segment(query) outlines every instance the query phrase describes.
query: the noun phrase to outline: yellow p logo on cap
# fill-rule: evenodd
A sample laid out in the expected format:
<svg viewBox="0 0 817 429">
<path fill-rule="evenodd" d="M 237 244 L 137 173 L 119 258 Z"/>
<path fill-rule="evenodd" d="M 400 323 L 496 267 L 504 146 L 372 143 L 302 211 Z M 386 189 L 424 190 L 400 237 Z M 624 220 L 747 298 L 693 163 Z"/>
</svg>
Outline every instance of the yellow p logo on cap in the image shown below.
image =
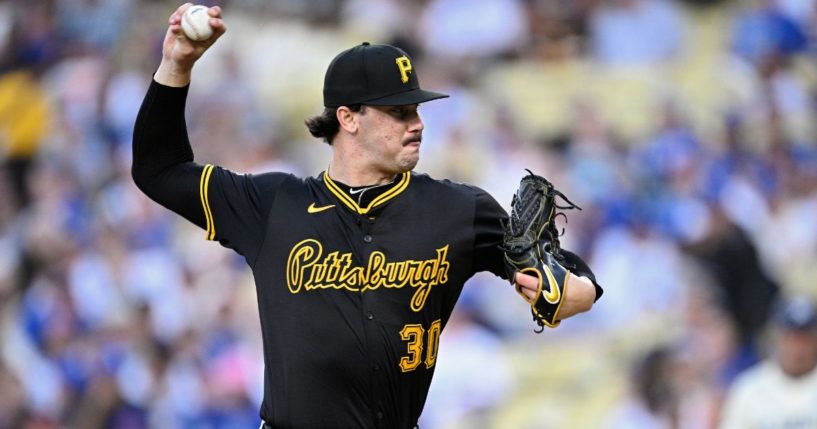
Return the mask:
<svg viewBox="0 0 817 429">
<path fill-rule="evenodd" d="M 397 58 L 396 59 L 396 63 L 401 74 L 401 79 L 404 84 L 408 82 L 409 78 L 408 73 L 412 71 L 412 66 L 410 61 L 407 56 L 402 56 Z"/>
</svg>

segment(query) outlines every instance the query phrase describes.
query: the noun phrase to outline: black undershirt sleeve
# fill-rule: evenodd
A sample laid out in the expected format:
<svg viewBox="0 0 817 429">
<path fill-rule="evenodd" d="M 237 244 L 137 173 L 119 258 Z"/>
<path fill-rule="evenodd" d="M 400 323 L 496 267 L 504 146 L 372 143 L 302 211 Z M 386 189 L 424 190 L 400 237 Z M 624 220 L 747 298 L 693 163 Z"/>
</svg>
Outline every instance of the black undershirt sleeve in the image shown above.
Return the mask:
<svg viewBox="0 0 817 429">
<path fill-rule="evenodd" d="M 189 87 L 178 88 L 168 87 L 152 81 L 142 104 L 135 123 L 133 138 L 133 156 L 131 173 L 137 187 L 153 200 L 165 207 L 179 214 L 200 227 L 206 228 L 206 219 L 200 203 L 199 190 L 199 183 L 203 167 L 193 163 L 193 152 L 188 138 L 184 114 L 186 99 Z"/>
</svg>

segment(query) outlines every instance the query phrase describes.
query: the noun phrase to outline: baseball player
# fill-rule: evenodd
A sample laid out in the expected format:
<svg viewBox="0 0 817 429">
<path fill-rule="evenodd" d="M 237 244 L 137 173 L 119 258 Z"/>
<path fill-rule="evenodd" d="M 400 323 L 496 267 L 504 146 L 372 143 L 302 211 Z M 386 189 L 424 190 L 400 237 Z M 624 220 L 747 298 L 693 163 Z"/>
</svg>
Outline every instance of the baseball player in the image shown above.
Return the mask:
<svg viewBox="0 0 817 429">
<path fill-rule="evenodd" d="M 171 15 L 163 47 L 163 55 L 135 122 L 132 175 L 139 188 L 154 200 L 204 229 L 207 240 L 214 240 L 242 255 L 254 273 L 262 330 L 265 368 L 262 428 L 412 428 L 417 426 L 435 367 L 440 337 L 465 281 L 477 272 L 487 270 L 508 278 L 499 246 L 503 240 L 503 220 L 509 217 L 492 197 L 476 187 L 437 180 L 412 171 L 419 157 L 423 128 L 417 104 L 448 96 L 421 89 L 411 58 L 397 47 L 364 43 L 339 54 L 330 64 L 324 81 L 324 114 L 306 121 L 311 133 L 329 143 L 333 158 L 327 170 L 307 179 L 276 172 L 254 175 L 237 174 L 219 167 L 194 163 L 184 119 L 185 102 L 194 62 L 226 31 L 219 7 L 209 8 L 214 36 L 198 43 L 184 37 L 179 20 L 189 4 L 182 5 Z M 559 320 L 589 309 L 598 293 L 590 270 L 574 255 L 565 251 L 574 268 L 572 275 L 556 274 L 564 284 L 558 315 Z M 543 278 L 519 273 L 515 277 L 521 294 L 532 300 L 541 291 Z"/>
<path fill-rule="evenodd" d="M 770 429 L 817 428 L 817 305 L 810 296 L 785 297 L 777 303 L 770 325 L 772 355 L 739 375 L 731 386 L 725 397 L 719 429 Z"/>
</svg>

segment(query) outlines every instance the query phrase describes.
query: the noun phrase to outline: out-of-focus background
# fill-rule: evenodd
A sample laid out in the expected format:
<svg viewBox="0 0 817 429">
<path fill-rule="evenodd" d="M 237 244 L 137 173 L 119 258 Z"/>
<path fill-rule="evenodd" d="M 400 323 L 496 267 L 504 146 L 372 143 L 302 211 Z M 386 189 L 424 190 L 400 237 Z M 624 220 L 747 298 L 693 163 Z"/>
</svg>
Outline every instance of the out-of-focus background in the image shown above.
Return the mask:
<svg viewBox="0 0 817 429">
<path fill-rule="evenodd" d="M 322 74 L 335 53 L 364 41 L 398 44 L 411 54 L 423 86 L 452 94 L 450 98 L 421 106 L 426 127 L 419 171 L 483 187 L 507 207 L 525 167 L 549 178 L 585 210 L 569 212 L 563 244 L 588 260 L 606 292 L 592 312 L 564 322 L 559 328 L 535 336 L 528 309 L 508 284 L 490 275 L 478 275 L 468 285 L 442 338 L 437 370 L 421 423 L 423 429 L 478 428 L 715 428 L 730 384 L 747 369 L 774 352 L 767 335 L 771 304 L 778 296 L 817 294 L 817 147 L 815 143 L 817 2 L 810 0 L 224 0 L 222 4 L 228 32 L 196 67 L 187 107 L 188 128 L 198 160 L 245 172 L 279 170 L 312 176 L 327 167 L 330 148 L 308 136 L 302 120 L 321 111 Z M 129 176 L 132 122 L 158 61 L 168 16 L 181 2 L 122 0 L 7 0 L 0 3 L 0 428 L 255 428 L 262 386 L 260 334 L 252 277 L 240 258 L 203 237 L 205 233 L 140 195 Z"/>
</svg>

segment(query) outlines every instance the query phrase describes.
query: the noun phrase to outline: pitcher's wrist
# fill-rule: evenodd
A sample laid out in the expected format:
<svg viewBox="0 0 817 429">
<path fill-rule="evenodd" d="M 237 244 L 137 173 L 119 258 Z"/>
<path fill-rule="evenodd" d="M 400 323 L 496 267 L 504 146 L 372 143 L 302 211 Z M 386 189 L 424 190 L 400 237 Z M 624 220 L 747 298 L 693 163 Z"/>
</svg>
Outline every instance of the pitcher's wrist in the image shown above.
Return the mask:
<svg viewBox="0 0 817 429">
<path fill-rule="evenodd" d="M 175 87 L 182 87 L 187 85 L 190 83 L 192 71 L 192 67 L 181 66 L 169 60 L 162 60 L 161 64 L 154 75 L 154 80 L 158 83 L 168 86 Z"/>
</svg>

